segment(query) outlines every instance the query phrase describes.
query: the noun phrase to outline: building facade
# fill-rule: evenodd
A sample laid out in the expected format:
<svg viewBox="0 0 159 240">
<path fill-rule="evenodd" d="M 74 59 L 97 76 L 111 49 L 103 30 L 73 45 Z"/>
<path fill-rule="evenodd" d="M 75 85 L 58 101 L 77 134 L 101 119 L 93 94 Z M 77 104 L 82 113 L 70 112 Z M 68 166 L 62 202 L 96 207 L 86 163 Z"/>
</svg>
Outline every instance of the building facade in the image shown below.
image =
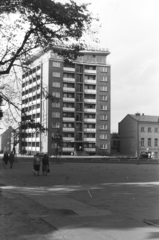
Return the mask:
<svg viewBox="0 0 159 240">
<path fill-rule="evenodd" d="M 138 113 L 137 113 L 133 115 L 132 114 L 128 114 L 119 124 L 120 146 L 120 153 L 123 154 L 133 156 L 138 156 L 143 152 L 149 152 L 154 158 L 158 158 L 159 156 L 159 116 L 150 116 Z"/>
<path fill-rule="evenodd" d="M 6 151 L 10 152 L 12 149 L 11 139 L 12 137 L 11 138 L 12 134 L 12 130 L 13 131 L 12 127 L 9 127 L 7 130 L 0 135 L 0 151 L 2 152 Z"/>
<path fill-rule="evenodd" d="M 120 153 L 120 137 L 118 133 L 112 133 L 111 136 L 111 154 L 114 155 L 112 154 L 116 155 L 119 155 Z"/>
<path fill-rule="evenodd" d="M 53 155 L 56 147 L 54 142 L 52 142 L 52 138 L 57 131 L 63 133 L 63 139 L 62 154 L 69 154 L 80 149 L 91 155 L 99 154 L 104 155 L 110 153 L 110 130 L 111 110 L 110 65 L 105 61 L 110 52 L 102 49 L 103 50 L 93 50 L 81 51 L 77 60 L 67 64 L 52 50 L 50 50 L 46 53 L 39 53 L 32 62 L 32 66 L 30 71 L 24 73 L 22 77 L 22 122 L 25 114 L 29 115 L 35 122 L 39 122 L 49 130 L 44 133 L 40 133 L 33 129 L 22 129 L 22 135 L 21 148 L 27 152 L 35 153 L 36 152 L 47 152 Z M 54 101 L 46 97 L 47 93 L 57 99 Z"/>
</svg>

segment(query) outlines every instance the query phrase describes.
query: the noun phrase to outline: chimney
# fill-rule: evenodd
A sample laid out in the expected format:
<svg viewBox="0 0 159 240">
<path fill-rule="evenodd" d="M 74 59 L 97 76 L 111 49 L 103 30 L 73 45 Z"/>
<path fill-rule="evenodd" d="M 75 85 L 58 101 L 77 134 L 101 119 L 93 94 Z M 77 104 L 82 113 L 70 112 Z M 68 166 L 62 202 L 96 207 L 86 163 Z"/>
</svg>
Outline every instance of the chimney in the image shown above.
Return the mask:
<svg viewBox="0 0 159 240">
<path fill-rule="evenodd" d="M 134 115 L 139 116 L 140 116 L 140 113 L 137 113 Z"/>
</svg>

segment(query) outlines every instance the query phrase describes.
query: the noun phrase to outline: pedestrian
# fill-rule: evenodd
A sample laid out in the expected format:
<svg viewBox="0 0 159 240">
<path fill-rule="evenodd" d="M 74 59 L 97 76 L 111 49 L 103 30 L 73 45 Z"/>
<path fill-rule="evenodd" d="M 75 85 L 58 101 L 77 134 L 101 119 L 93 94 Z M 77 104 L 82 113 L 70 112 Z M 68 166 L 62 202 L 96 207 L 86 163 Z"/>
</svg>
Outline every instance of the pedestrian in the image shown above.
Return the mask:
<svg viewBox="0 0 159 240">
<path fill-rule="evenodd" d="M 14 152 L 12 150 L 9 157 L 10 167 L 11 169 L 13 167 L 14 157 Z"/>
<path fill-rule="evenodd" d="M 36 172 L 39 177 L 40 165 L 40 156 L 38 152 L 34 157 L 33 163 L 34 175 L 36 175 Z"/>
<path fill-rule="evenodd" d="M 43 158 L 42 159 L 42 168 L 43 176 L 45 174 L 47 177 L 47 173 L 51 170 L 49 170 L 49 158 L 47 154 L 44 154 Z"/>
<path fill-rule="evenodd" d="M 9 158 L 8 153 L 6 150 L 4 153 L 3 160 L 3 165 L 5 169 L 8 163 Z"/>
</svg>

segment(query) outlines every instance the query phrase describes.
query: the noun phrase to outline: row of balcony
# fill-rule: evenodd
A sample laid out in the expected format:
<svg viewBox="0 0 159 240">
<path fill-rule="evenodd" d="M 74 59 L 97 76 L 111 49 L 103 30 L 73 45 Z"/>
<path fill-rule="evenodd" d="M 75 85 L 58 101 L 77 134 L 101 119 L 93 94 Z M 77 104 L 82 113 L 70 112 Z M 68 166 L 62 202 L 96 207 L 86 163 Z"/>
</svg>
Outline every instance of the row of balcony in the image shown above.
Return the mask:
<svg viewBox="0 0 159 240">
<path fill-rule="evenodd" d="M 96 89 L 84 89 L 84 93 L 89 94 L 96 94 L 97 90 L 96 92 Z M 75 92 L 75 88 L 73 88 L 63 87 L 63 92 L 70 92 L 74 93 Z"/>
<path fill-rule="evenodd" d="M 34 105 L 39 104 L 40 104 L 41 100 L 39 99 L 35 100 L 28 102 L 30 103 L 22 104 L 22 108 L 23 108 Z"/>
<path fill-rule="evenodd" d="M 96 123 L 96 119 L 94 118 L 84 118 L 84 122 L 92 123 Z M 63 121 L 66 122 L 75 122 L 75 118 L 67 117 L 63 117 Z"/>
<path fill-rule="evenodd" d="M 75 98 L 70 98 L 64 97 L 63 100 L 63 102 L 75 102 Z M 84 100 L 85 103 L 89 103 L 96 104 L 96 99 L 84 99 Z"/>
<path fill-rule="evenodd" d="M 96 80 L 92 79 L 85 79 L 84 82 L 86 84 L 91 84 L 96 85 Z M 75 78 L 70 78 L 64 77 L 63 80 L 63 82 L 75 83 Z"/>
<path fill-rule="evenodd" d="M 67 107 L 63 107 L 63 111 L 68 112 L 75 112 L 75 108 Z M 90 108 L 86 108 L 85 107 L 84 112 L 91 113 L 96 113 L 96 109 Z"/>
<path fill-rule="evenodd" d="M 96 70 L 84 69 L 84 73 L 96 74 Z M 75 72 L 75 68 L 64 67 L 63 69 L 64 71 Z"/>
<path fill-rule="evenodd" d="M 38 85 L 40 85 L 41 81 L 40 79 L 32 83 L 27 85 L 28 86 L 23 87 L 23 91 L 27 90 L 34 87 Z"/>
<path fill-rule="evenodd" d="M 30 75 L 25 77 L 24 79 L 23 77 L 23 82 L 29 81 L 30 80 L 36 77 L 36 76 L 40 76 L 41 74 L 41 69 L 38 70 L 34 73 L 30 74 Z"/>
</svg>

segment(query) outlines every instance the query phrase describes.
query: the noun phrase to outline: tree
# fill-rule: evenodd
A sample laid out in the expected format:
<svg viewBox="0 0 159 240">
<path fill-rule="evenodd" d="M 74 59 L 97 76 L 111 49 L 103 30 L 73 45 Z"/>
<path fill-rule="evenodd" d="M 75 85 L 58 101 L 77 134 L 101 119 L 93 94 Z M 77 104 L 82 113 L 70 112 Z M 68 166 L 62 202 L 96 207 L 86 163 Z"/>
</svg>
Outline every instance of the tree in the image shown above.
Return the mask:
<svg viewBox="0 0 159 240">
<path fill-rule="evenodd" d="M 95 32 L 90 30 L 92 22 L 99 19 L 93 17 L 92 13 L 88 11 L 88 4 L 78 4 L 71 0 L 64 4 L 51 0 L 0 0 L 0 36 L 1 40 L 0 51 L 0 93 L 2 97 L 8 104 L 9 108 L 9 112 L 12 112 L 11 117 L 9 120 L 14 118 L 17 119 L 17 116 L 20 109 L 19 102 L 21 102 L 20 97 L 14 98 L 14 94 L 17 96 L 19 92 L 19 86 L 21 83 L 19 80 L 19 73 L 21 76 L 21 71 L 29 68 L 29 59 L 40 50 L 46 51 L 54 46 L 61 45 L 65 47 L 61 48 L 56 48 L 55 51 L 67 61 L 76 58 L 80 50 L 85 49 L 87 45 L 83 36 L 87 33 L 93 34 Z M 12 110 L 12 106 L 14 107 L 14 111 Z"/>
<path fill-rule="evenodd" d="M 54 133 L 52 137 L 52 141 L 55 145 L 55 155 L 56 161 L 58 164 L 59 160 L 59 155 L 62 155 L 59 153 L 62 153 L 63 137 L 63 134 L 60 132 L 58 131 Z"/>
</svg>

